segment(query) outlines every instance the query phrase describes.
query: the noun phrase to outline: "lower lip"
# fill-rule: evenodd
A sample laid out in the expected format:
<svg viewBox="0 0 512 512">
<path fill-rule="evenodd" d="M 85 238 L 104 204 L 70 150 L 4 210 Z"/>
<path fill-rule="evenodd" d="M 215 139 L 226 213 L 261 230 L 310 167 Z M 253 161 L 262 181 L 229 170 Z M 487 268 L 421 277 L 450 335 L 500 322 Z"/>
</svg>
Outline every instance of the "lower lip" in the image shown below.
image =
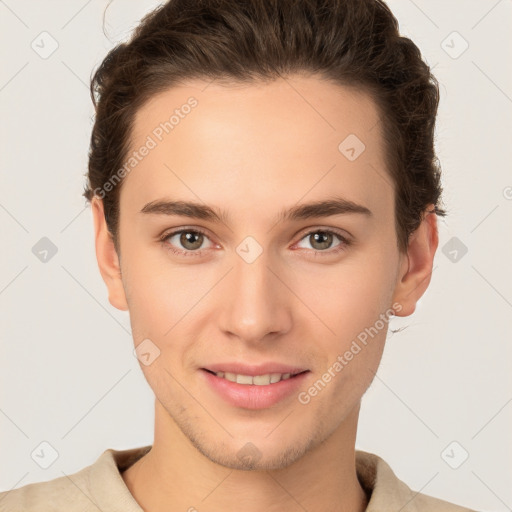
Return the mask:
<svg viewBox="0 0 512 512">
<path fill-rule="evenodd" d="M 310 371 L 304 372 L 288 379 L 267 385 L 259 385 L 239 384 L 217 376 L 203 369 L 201 371 L 210 386 L 228 403 L 236 407 L 255 410 L 268 408 L 276 404 L 282 400 L 297 392 Z"/>
</svg>

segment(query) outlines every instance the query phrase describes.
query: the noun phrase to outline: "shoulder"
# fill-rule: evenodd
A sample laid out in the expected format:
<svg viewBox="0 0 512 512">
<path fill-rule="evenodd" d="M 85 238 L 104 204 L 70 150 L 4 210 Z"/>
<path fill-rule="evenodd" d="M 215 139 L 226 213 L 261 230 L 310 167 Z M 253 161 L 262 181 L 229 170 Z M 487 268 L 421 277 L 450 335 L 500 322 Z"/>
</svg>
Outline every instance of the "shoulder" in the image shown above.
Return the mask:
<svg viewBox="0 0 512 512">
<path fill-rule="evenodd" d="M 87 482 L 88 466 L 80 471 L 68 476 L 59 477 L 52 480 L 28 484 L 24 486 L 7 491 L 0 492 L 0 512 L 55 512 L 63 510 L 86 510 L 84 506 L 87 499 L 86 494 L 80 489 L 84 489 L 86 493 L 88 488 Z"/>
<path fill-rule="evenodd" d="M 475 510 L 430 496 L 410 489 L 407 484 L 399 479 L 388 464 L 380 457 L 372 453 L 356 450 L 356 465 L 359 481 L 370 497 L 366 512 L 376 512 L 384 510 L 400 510 L 407 512 L 475 512 Z"/>
<path fill-rule="evenodd" d="M 150 450 L 151 445 L 123 450 L 106 449 L 94 463 L 72 474 L 60 477 L 47 481 L 28 484 L 24 486 L 0 493 L 0 512 L 77 512 L 98 512 L 98 510 L 121 510 L 125 512 L 142 512 L 140 508 L 124 483 L 121 472 Z"/>
</svg>

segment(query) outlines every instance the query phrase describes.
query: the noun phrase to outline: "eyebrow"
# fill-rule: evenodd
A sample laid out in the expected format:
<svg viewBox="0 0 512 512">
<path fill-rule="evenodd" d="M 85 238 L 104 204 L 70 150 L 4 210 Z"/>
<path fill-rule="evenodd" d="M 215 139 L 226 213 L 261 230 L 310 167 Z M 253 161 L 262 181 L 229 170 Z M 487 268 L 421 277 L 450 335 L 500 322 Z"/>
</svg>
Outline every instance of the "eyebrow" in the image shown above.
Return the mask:
<svg viewBox="0 0 512 512">
<path fill-rule="evenodd" d="M 372 217 L 373 213 L 366 207 L 344 198 L 340 197 L 334 197 L 334 198 L 297 205 L 279 212 L 277 216 L 277 222 L 305 220 L 304 219 L 326 217 L 344 214 L 361 214 L 367 217 Z M 171 216 L 182 216 L 215 222 L 228 223 L 230 217 L 227 211 L 196 202 L 182 201 L 156 200 L 146 204 L 139 213 L 148 214 L 153 214 Z"/>
</svg>

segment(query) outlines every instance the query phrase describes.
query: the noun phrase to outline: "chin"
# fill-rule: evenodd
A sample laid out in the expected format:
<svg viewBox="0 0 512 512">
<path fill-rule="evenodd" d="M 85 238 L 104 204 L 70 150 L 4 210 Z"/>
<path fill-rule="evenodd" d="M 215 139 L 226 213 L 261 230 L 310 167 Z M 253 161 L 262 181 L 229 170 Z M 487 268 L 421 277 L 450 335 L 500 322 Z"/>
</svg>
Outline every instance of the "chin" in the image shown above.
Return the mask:
<svg viewBox="0 0 512 512">
<path fill-rule="evenodd" d="M 308 446 L 303 445 L 299 446 L 293 446 L 277 449 L 260 449 L 253 443 L 248 441 L 239 450 L 223 450 L 218 447 L 207 446 L 209 447 L 196 446 L 201 453 L 210 460 L 215 463 L 230 469 L 249 471 L 258 471 L 277 470 L 285 468 L 293 464 L 307 452 Z"/>
</svg>

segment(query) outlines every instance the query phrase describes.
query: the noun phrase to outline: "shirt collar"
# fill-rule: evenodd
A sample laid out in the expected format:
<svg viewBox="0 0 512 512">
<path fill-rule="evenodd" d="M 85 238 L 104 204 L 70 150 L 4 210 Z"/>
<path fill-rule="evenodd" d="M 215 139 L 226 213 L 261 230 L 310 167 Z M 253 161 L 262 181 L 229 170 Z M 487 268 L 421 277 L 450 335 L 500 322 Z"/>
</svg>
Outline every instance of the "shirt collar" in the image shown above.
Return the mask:
<svg viewBox="0 0 512 512">
<path fill-rule="evenodd" d="M 124 450 L 106 449 L 91 467 L 88 477 L 90 486 L 90 493 L 99 509 L 115 512 L 144 512 L 129 491 L 120 473 L 150 451 L 152 444 L 141 447 Z M 382 512 L 382 510 L 399 510 L 406 507 L 408 512 L 413 512 L 417 509 L 413 501 L 418 493 L 414 493 L 406 484 L 398 479 L 388 464 L 381 458 L 374 454 L 356 449 L 356 470 L 359 481 L 369 500 L 366 512 Z"/>
</svg>

